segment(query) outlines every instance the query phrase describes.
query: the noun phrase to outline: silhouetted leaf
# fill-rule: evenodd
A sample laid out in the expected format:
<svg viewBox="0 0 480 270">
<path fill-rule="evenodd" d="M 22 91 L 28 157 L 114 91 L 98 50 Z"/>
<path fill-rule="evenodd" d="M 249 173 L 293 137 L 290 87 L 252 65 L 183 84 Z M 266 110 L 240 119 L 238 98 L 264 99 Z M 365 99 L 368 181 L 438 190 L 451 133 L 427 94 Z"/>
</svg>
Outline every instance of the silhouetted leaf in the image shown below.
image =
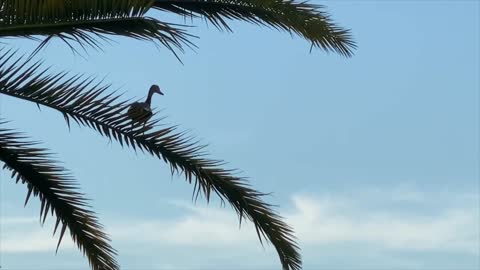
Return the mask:
<svg viewBox="0 0 480 270">
<path fill-rule="evenodd" d="M 102 49 L 101 42 L 111 42 L 110 36 L 124 36 L 137 39 L 154 41 L 169 49 L 177 56 L 176 50 L 183 52 L 185 46 L 192 48 L 196 46 L 189 39 L 195 36 L 188 34 L 185 30 L 186 25 L 180 25 L 165 22 L 153 17 L 147 17 L 146 14 L 151 8 L 170 12 L 184 16 L 205 18 L 217 28 L 231 30 L 228 21 L 235 20 L 240 20 L 281 30 L 298 35 L 311 42 L 311 46 L 320 48 L 326 51 L 334 51 L 345 56 L 351 56 L 356 45 L 352 38 L 350 31 L 334 24 L 322 6 L 294 0 L 71 0 L 67 1 L 49 0 L 0 0 L 0 37 L 24 37 L 39 40 L 38 35 L 44 37 L 34 54 L 42 48 L 54 37 L 60 38 L 75 54 L 79 51 L 71 44 L 79 44 L 83 50 L 90 47 L 98 50 Z"/>
<path fill-rule="evenodd" d="M 69 173 L 50 159 L 47 151 L 43 149 L 34 147 L 36 143 L 25 141 L 25 137 L 14 131 L 2 127 L 6 123 L 2 121 L 0 125 L 0 160 L 5 164 L 3 168 L 12 171 L 12 178 L 16 176 L 22 183 L 27 185 L 28 190 L 25 205 L 31 196 L 39 197 L 41 203 L 40 218 L 41 224 L 45 222 L 49 210 L 56 215 L 56 221 L 54 235 L 58 226 L 62 222 L 62 227 L 57 247 L 57 251 L 67 227 L 73 240 L 88 259 L 92 269 L 116 270 L 120 268 L 115 259 L 116 252 L 110 245 L 108 236 L 104 233 L 93 211 L 87 208 L 87 202 L 83 195 L 77 191 L 78 187 Z"/>
<path fill-rule="evenodd" d="M 227 21 L 236 20 L 241 20 L 260 25 L 269 26 L 279 30 L 282 30 L 299 35 L 312 43 L 312 47 L 318 47 L 328 51 L 335 51 L 344 56 L 351 56 L 356 46 L 351 35 L 350 30 L 342 28 L 334 24 L 327 13 L 323 11 L 324 7 L 320 5 L 312 4 L 306 1 L 282 0 L 155 0 L 153 6 L 157 9 L 171 12 L 188 17 L 202 17 L 209 20 L 216 28 L 232 31 Z"/>
<path fill-rule="evenodd" d="M 167 48 L 177 56 L 176 50 L 183 52 L 185 46 L 190 47 L 195 46 L 188 40 L 193 36 L 185 32 L 180 25 L 166 23 L 151 17 L 146 17 L 145 13 L 151 8 L 152 1 L 148 0 L 80 0 L 61 1 L 55 0 L 0 0 L 0 37 L 25 37 L 35 39 L 39 36 L 45 36 L 33 54 L 37 53 L 41 49 L 54 37 L 60 38 L 74 53 L 79 53 L 72 44 L 79 44 L 84 51 L 87 46 L 101 51 L 101 43 L 110 41 L 109 35 L 122 36 L 143 40 L 158 42 Z"/>
</svg>

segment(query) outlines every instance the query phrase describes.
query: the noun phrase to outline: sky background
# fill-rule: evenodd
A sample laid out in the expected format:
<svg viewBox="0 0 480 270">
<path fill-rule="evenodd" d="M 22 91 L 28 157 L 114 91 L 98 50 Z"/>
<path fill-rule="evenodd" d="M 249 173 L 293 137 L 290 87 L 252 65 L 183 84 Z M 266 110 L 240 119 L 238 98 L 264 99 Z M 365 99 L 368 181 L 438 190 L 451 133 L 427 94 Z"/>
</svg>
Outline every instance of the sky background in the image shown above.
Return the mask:
<svg viewBox="0 0 480 270">
<path fill-rule="evenodd" d="M 195 43 L 200 48 L 182 55 L 183 66 L 165 49 L 158 50 L 152 43 L 116 37 L 118 44 L 106 45 L 104 53 L 91 50 L 85 59 L 74 55 L 60 41 L 52 43 L 38 55 L 55 71 L 65 70 L 97 76 L 126 92 L 126 97 L 144 98 L 151 83 L 159 84 L 166 96 L 154 96 L 153 106 L 163 109 L 166 124 L 177 124 L 209 145 L 211 157 L 227 160 L 229 168 L 239 168 L 257 190 L 274 193 L 266 201 L 279 205 L 277 209 L 295 229 L 302 252 L 305 269 L 476 269 L 480 268 L 479 147 L 480 2 L 475 1 L 312 1 L 323 5 L 339 25 L 352 29 L 359 48 L 350 59 L 318 50 L 309 53 L 309 42 L 289 34 L 240 22 L 231 22 L 234 33 L 221 32 L 199 20 L 191 33 L 201 36 Z M 236 212 L 214 200 L 208 205 L 202 200 L 191 203 L 192 187 L 180 177 L 170 175 L 168 167 L 159 160 L 121 147 L 89 129 L 75 126 L 69 131 L 60 113 L 0 95 L 0 116 L 11 121 L 8 126 L 24 132 L 53 152 L 74 175 L 113 240 L 112 245 L 119 251 L 118 260 L 123 269 L 280 269 L 280 263 L 272 246 L 261 246 L 252 227 L 246 222 L 239 231 Z M 26 187 L 11 180 L 8 173 L 2 172 L 0 184 L 0 263 L 3 269 L 88 269 L 87 261 L 68 239 L 64 239 L 57 256 L 54 252 L 57 238 L 53 236 L 52 216 L 42 228 L 38 220 L 40 205 L 36 197 L 23 209 Z M 36 45 L 16 38 L 8 44 L 26 53 Z M 161 15 L 180 24 L 183 18 Z"/>
</svg>

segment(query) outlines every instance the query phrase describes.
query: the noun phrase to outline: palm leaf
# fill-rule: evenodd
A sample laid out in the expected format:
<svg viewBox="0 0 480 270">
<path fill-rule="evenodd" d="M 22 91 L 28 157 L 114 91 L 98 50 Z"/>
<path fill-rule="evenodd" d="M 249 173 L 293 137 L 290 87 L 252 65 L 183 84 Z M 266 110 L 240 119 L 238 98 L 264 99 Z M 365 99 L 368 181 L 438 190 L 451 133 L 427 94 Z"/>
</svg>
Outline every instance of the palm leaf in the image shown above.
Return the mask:
<svg viewBox="0 0 480 270">
<path fill-rule="evenodd" d="M 222 200 L 228 201 L 238 214 L 241 222 L 245 217 L 251 220 L 255 226 L 260 240 L 265 239 L 269 240 L 276 249 L 284 269 L 301 269 L 301 260 L 292 230 L 272 208 L 272 206 L 263 201 L 264 193 L 258 192 L 251 187 L 244 178 L 237 176 L 234 170 L 222 169 L 223 161 L 210 159 L 201 150 L 205 147 L 194 142 L 192 138 L 186 137 L 174 127 L 160 128 L 158 119 L 149 120 L 144 127 L 141 123 L 132 123 L 126 113 L 129 106 L 129 101 L 116 101 L 121 98 L 113 93 L 107 94 L 108 87 L 100 84 L 95 84 L 93 79 L 83 78 L 79 76 L 68 76 L 64 73 L 46 76 L 44 71 L 39 71 L 40 63 L 29 64 L 20 60 L 12 61 L 13 53 L 4 53 L 0 58 L 0 93 L 26 100 L 55 109 L 63 114 L 69 124 L 71 119 L 81 125 L 87 126 L 97 131 L 102 135 L 115 140 L 124 145 L 146 152 L 161 159 L 170 165 L 172 173 L 178 172 L 183 174 L 189 183 L 194 183 L 194 195 L 196 199 L 202 192 L 208 201 L 212 193 L 216 193 Z"/>
<path fill-rule="evenodd" d="M 151 17 L 146 17 L 145 13 L 153 8 L 185 16 L 201 16 L 207 19 L 218 28 L 230 30 L 227 20 L 241 20 L 261 25 L 265 25 L 299 35 L 312 43 L 312 47 L 317 47 L 329 51 L 334 51 L 346 56 L 351 56 L 356 46 L 351 35 L 350 30 L 342 28 L 333 23 L 328 14 L 324 11 L 322 6 L 294 0 L 114 0 L 71 0 L 67 1 L 51 0 L 0 0 L 0 37 L 25 37 L 34 38 L 39 35 L 46 37 L 39 46 L 39 50 L 53 37 L 57 37 L 63 40 L 72 50 L 77 51 L 70 43 L 77 43 L 84 47 L 102 48 L 100 41 L 107 40 L 109 35 L 119 35 L 138 39 L 156 41 L 165 46 L 176 55 L 175 50 L 183 51 L 184 46 L 195 47 L 188 39 L 194 37 L 175 24 L 170 24 Z"/>
<path fill-rule="evenodd" d="M 84 48 L 91 47 L 101 50 L 101 41 L 109 41 L 108 34 L 158 42 L 166 47 L 176 55 L 175 50 L 184 51 L 183 46 L 194 46 L 189 40 L 192 35 L 188 34 L 177 25 L 165 23 L 154 18 L 144 17 L 151 6 L 151 0 L 72 0 L 68 1 L 50 0 L 0 0 L 0 37 L 19 37 L 36 38 L 40 36 L 46 37 L 37 48 L 37 51 L 46 45 L 53 37 L 57 37 L 64 41 L 73 51 L 78 52 L 72 44 L 78 44 Z"/>
<path fill-rule="evenodd" d="M 27 185 L 28 191 L 25 206 L 32 194 L 40 199 L 41 204 L 40 219 L 43 225 L 49 212 L 56 215 L 56 221 L 54 233 L 60 228 L 60 234 L 57 246 L 57 251 L 67 227 L 73 240 L 88 259 L 92 269 L 119 269 L 118 265 L 114 258 L 115 250 L 110 246 L 108 237 L 104 232 L 93 211 L 88 209 L 87 201 L 82 194 L 77 192 L 78 187 L 69 173 L 50 159 L 47 151 L 41 148 L 36 147 L 37 144 L 25 140 L 25 136 L 4 127 L 5 122 L 1 121 L 0 126 L 0 159 L 4 164 L 3 168 L 11 171 L 13 178 Z"/>
<path fill-rule="evenodd" d="M 295 33 L 301 36 L 312 43 L 312 47 L 318 47 L 328 51 L 335 51 L 345 56 L 351 56 L 356 47 L 349 30 L 336 26 L 331 20 L 329 15 L 325 12 L 321 10 L 323 6 L 308 3 L 307 1 L 299 2 L 292 0 L 154 0 L 154 8 L 167 11 L 186 16 L 200 16 L 207 19 L 218 28 L 231 30 L 226 20 L 241 20 L 257 24 L 270 26 L 282 30 Z"/>
</svg>

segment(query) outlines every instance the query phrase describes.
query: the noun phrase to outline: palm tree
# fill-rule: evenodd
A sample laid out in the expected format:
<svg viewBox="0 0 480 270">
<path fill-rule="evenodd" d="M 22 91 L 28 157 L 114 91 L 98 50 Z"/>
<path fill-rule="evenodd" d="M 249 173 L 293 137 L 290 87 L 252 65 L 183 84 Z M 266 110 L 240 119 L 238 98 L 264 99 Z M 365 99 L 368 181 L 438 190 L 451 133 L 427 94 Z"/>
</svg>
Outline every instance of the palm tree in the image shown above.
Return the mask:
<svg viewBox="0 0 480 270">
<path fill-rule="evenodd" d="M 63 114 L 68 126 L 72 120 L 80 126 L 87 127 L 122 145 L 154 156 L 168 164 L 172 173 L 181 172 L 187 181 L 194 184 L 193 197 L 203 194 L 208 201 L 213 193 L 229 203 L 237 213 L 240 220 L 247 218 L 255 225 L 260 242 L 266 240 L 272 243 L 278 253 L 283 269 L 301 269 L 301 259 L 293 231 L 262 197 L 266 194 L 255 190 L 233 170 L 223 168 L 223 161 L 211 159 L 203 151 L 204 147 L 174 127 L 160 128 L 161 118 L 152 118 L 145 123 L 133 123 L 126 113 L 131 103 L 94 78 L 68 74 L 64 72 L 50 74 L 40 61 L 34 62 L 32 57 L 22 56 L 3 47 L 0 51 L 0 93 L 51 108 Z M 178 53 L 195 46 L 192 40 L 193 36 L 186 31 L 186 26 L 164 22 L 159 18 L 146 16 L 149 10 L 167 11 L 181 16 L 206 19 L 219 29 L 230 30 L 228 22 L 232 20 L 241 20 L 282 30 L 299 35 L 316 47 L 350 57 L 355 46 L 349 31 L 335 25 L 320 6 L 294 0 L 25 0 L 0 0 L 0 42 L 5 43 L 13 37 L 29 38 L 40 42 L 33 54 L 39 51 L 53 38 L 61 39 L 74 53 L 90 48 L 101 49 L 104 41 L 108 42 L 111 36 L 121 36 L 150 41 L 167 48 L 180 60 Z M 18 132 L 6 127 L 6 121 L 2 119 L 0 123 L 0 159 L 4 164 L 4 169 L 12 170 L 12 178 L 27 185 L 28 190 L 26 204 L 31 194 L 39 197 L 41 204 L 41 220 L 45 221 L 48 212 L 56 216 L 55 232 L 60 227 L 59 245 L 67 227 L 73 240 L 88 259 L 92 269 L 118 269 L 114 249 L 110 246 L 108 238 L 68 171 L 51 160 L 47 150 L 40 148 Z"/>
</svg>

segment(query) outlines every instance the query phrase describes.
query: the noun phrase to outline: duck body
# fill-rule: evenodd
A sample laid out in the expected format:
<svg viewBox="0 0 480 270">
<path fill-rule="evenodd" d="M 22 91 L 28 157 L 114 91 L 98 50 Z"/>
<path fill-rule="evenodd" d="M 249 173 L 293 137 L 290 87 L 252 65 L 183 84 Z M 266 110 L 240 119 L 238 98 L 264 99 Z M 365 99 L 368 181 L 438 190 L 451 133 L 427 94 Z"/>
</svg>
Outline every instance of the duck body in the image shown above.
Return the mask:
<svg viewBox="0 0 480 270">
<path fill-rule="evenodd" d="M 149 120 L 152 117 L 153 113 L 149 105 L 144 102 L 133 102 L 135 103 L 131 104 L 127 112 L 128 115 L 131 120 L 137 122 L 145 122 Z"/>
</svg>

